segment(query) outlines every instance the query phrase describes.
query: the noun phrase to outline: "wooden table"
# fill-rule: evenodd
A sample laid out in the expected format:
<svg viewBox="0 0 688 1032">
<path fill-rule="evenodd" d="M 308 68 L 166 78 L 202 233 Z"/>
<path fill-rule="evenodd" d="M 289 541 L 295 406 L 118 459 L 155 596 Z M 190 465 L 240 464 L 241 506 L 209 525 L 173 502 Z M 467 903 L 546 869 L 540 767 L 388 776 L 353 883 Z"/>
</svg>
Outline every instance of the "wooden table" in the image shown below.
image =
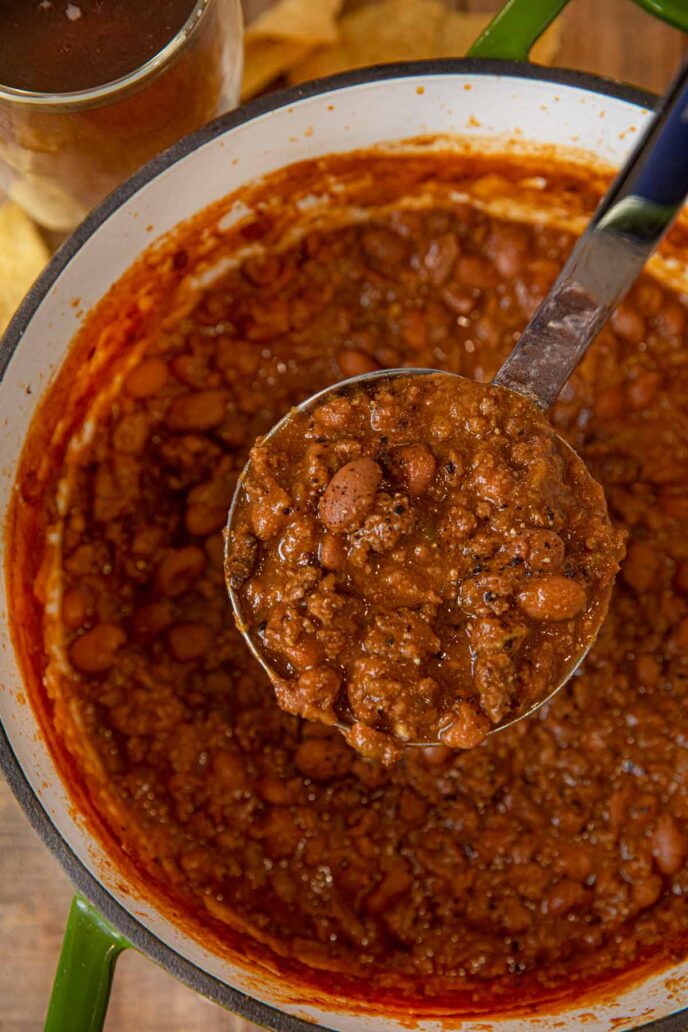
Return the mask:
<svg viewBox="0 0 688 1032">
<path fill-rule="evenodd" d="M 0 1032 L 37 1032 L 41 1027 L 72 892 L 64 874 L 33 833 L 4 783 L 0 783 Z M 658 91 L 666 85 L 688 45 L 688 38 L 651 18 L 628 0 L 572 0 L 565 17 L 559 65 L 600 73 Z M 193 993 L 143 957 L 130 951 L 120 961 L 106 1026 L 108 1032 L 246 1032 L 256 1027 L 233 1017 Z M 468 10 L 494 10 L 500 5 L 494 0 L 460 0 L 453 5 Z M 247 14 L 267 6 L 265 0 L 247 0 Z"/>
</svg>

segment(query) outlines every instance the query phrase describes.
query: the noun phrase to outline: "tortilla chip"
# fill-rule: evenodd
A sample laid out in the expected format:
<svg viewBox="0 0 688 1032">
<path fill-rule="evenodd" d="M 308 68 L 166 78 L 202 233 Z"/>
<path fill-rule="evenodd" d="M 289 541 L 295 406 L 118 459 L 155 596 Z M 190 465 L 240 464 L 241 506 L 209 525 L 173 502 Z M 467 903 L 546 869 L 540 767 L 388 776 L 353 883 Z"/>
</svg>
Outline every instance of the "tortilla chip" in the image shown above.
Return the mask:
<svg viewBox="0 0 688 1032">
<path fill-rule="evenodd" d="M 445 57 L 462 56 L 489 23 L 491 15 L 450 10 L 439 0 L 380 0 L 345 15 L 339 22 L 340 38 L 338 43 L 318 50 L 292 69 L 289 75 L 290 83 L 295 84 L 353 68 L 388 62 Z M 543 63 L 553 60 L 558 47 L 559 30 L 555 23 L 533 49 L 533 60 Z"/>
<path fill-rule="evenodd" d="M 441 25 L 448 12 L 440 0 L 382 0 L 355 10 L 340 19 L 340 39 L 338 43 L 318 51 L 290 72 L 289 81 L 294 84 L 351 69 L 386 62 L 418 59 L 432 55 Z"/>
<path fill-rule="evenodd" d="M 17 205 L 10 201 L 0 205 L 0 333 L 4 331 L 16 309 L 34 280 L 49 259 L 49 251 L 34 223 L 30 219 Z"/>
<path fill-rule="evenodd" d="M 244 59 L 244 70 L 241 94 L 241 100 L 246 101 L 270 85 L 276 79 L 304 61 L 314 51 L 312 46 L 298 42 L 261 39 L 260 40 L 246 41 Z"/>
<path fill-rule="evenodd" d="M 246 38 L 248 42 L 268 39 L 273 40 L 298 41 L 312 46 L 335 43 L 338 38 L 336 19 L 344 0 L 279 0 L 250 24 L 246 31 Z"/>
<path fill-rule="evenodd" d="M 321 46 L 334 43 L 338 40 L 337 15 L 344 0 L 279 0 L 248 26 L 245 36 L 244 71 L 241 99 L 246 100 L 258 93 L 294 66 L 302 63 L 311 52 Z"/>
</svg>

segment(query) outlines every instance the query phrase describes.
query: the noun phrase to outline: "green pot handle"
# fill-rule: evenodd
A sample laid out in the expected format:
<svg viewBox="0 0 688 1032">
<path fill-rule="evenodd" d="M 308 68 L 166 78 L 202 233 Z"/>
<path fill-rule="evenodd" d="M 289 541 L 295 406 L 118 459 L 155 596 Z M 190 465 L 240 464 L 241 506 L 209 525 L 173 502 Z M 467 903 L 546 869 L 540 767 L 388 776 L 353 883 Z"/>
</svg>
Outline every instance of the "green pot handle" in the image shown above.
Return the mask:
<svg viewBox="0 0 688 1032">
<path fill-rule="evenodd" d="M 99 1032 L 103 1029 L 115 966 L 119 954 L 130 945 L 83 897 L 76 895 L 72 902 L 45 1024 L 43 1032 Z"/>
<path fill-rule="evenodd" d="M 636 0 L 634 1 L 650 13 L 658 17 L 673 26 L 684 31 L 688 32 L 688 7 L 684 0 Z"/>
<path fill-rule="evenodd" d="M 468 56 L 475 57 L 527 61 L 530 50 L 539 37 L 564 8 L 570 0 L 508 0 L 468 51 Z"/>
<path fill-rule="evenodd" d="M 570 0 L 508 0 L 476 41 L 468 52 L 468 56 L 475 57 L 527 61 L 532 47 L 539 37 L 564 8 Z M 688 31 L 688 5 L 685 0 L 635 0 L 645 10 L 675 27 Z"/>
</svg>

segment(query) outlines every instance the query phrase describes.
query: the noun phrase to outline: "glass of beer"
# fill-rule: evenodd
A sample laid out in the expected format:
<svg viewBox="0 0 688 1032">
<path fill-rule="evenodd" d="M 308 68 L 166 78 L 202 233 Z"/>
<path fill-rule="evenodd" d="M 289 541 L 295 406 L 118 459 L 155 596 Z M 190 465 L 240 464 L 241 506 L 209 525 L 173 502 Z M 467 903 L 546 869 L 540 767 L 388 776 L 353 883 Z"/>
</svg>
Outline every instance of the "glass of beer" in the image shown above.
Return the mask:
<svg viewBox="0 0 688 1032">
<path fill-rule="evenodd" d="M 0 187 L 44 228 L 61 233 L 70 231 L 99 201 L 143 163 L 188 132 L 235 105 L 239 97 L 243 57 L 241 0 L 0 0 Z"/>
</svg>

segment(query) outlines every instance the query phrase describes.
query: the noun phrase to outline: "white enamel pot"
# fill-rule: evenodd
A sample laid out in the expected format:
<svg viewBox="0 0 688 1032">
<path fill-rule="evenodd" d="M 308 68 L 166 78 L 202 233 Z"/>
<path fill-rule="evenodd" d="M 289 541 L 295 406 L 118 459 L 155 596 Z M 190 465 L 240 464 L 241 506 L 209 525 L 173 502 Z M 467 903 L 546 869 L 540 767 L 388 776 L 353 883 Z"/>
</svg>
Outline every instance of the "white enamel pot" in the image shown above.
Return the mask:
<svg viewBox="0 0 688 1032">
<path fill-rule="evenodd" d="M 25 299 L 0 348 L 0 416 L 2 420 L 0 508 L 6 511 L 22 444 L 39 399 L 55 374 L 80 323 L 73 301 L 76 296 L 88 311 L 158 235 L 251 180 L 300 159 L 412 137 L 422 133 L 508 138 L 518 131 L 521 142 L 580 148 L 618 165 L 648 116 L 652 99 L 638 91 L 589 76 L 498 60 L 467 59 L 366 69 L 265 97 L 207 126 L 156 159 L 105 201 L 62 247 Z M 393 1032 L 411 1021 L 363 1012 L 365 1008 L 296 992 L 271 972 L 252 970 L 212 953 L 127 884 L 80 816 L 38 728 L 30 706 L 23 703 L 19 668 L 7 630 L 8 602 L 3 578 L 0 599 L 0 710 L 4 731 L 0 739 L 0 759 L 13 790 L 35 828 L 83 895 L 106 920 L 102 921 L 84 900 L 74 907 L 48 1028 L 73 1032 L 98 1028 L 104 1013 L 113 959 L 129 943 L 197 990 L 230 1009 L 271 1029 L 308 1031 L 314 1025 L 349 1032 Z M 570 1003 L 564 1012 L 488 1018 L 490 1029 L 500 1032 L 586 1027 L 587 1031 L 638 1028 L 677 1032 L 688 1027 L 688 1010 L 678 1013 L 688 997 L 688 960 L 638 982 L 616 988 L 611 995 Z M 421 1020 L 422 1029 L 485 1028 L 486 1014 L 479 1019 Z M 86 977 L 78 981 L 68 960 L 79 949 Z"/>
</svg>

